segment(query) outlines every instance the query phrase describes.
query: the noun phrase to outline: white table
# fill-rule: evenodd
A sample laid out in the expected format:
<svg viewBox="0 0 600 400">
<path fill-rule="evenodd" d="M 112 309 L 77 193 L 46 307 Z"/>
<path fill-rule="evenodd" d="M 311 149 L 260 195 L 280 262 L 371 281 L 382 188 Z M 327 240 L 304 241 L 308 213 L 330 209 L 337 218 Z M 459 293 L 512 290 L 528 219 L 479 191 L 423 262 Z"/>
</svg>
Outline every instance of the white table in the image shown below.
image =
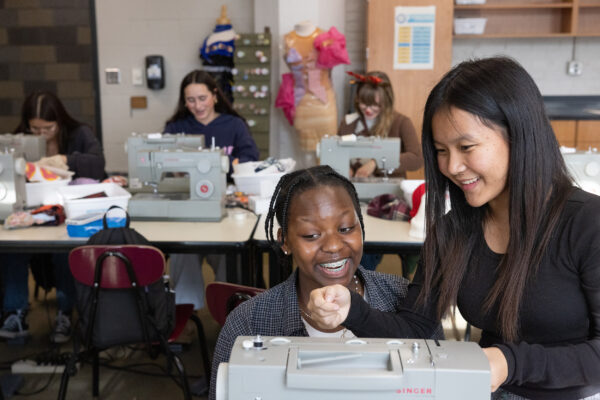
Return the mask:
<svg viewBox="0 0 600 400">
<path fill-rule="evenodd" d="M 253 269 L 252 255 L 249 244 L 258 220 L 257 216 L 249 212 L 239 209 L 228 210 L 227 216 L 218 222 L 186 222 L 164 221 L 131 221 L 130 226 L 148 239 L 152 244 L 166 253 L 172 252 L 185 253 L 225 253 L 228 258 L 227 266 L 235 265 L 235 258 L 237 254 L 242 254 L 242 280 L 247 283 L 252 283 Z M 87 238 L 75 238 L 68 236 L 65 224 L 58 226 L 45 226 L 11 230 L 0 229 L 0 253 L 16 253 L 20 252 L 37 253 L 47 253 L 66 252 L 87 242 Z"/>
</svg>

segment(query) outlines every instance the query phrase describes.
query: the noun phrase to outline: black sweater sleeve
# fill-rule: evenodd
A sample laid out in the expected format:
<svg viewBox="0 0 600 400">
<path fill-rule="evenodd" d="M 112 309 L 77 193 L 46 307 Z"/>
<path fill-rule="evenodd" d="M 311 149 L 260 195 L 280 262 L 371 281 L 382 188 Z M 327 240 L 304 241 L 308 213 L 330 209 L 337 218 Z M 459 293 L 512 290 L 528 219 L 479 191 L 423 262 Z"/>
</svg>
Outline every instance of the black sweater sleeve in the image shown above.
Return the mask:
<svg viewBox="0 0 600 400">
<path fill-rule="evenodd" d="M 105 161 L 101 145 L 89 127 L 82 125 L 72 132 L 71 131 L 67 152 L 67 164 L 70 170 L 76 173 L 74 178 L 80 177 L 84 177 L 101 180 L 107 176 L 104 170 L 105 165 Z"/>
<path fill-rule="evenodd" d="M 509 375 L 505 384 L 510 385 L 532 384 L 548 389 L 582 386 L 593 386 L 600 387 L 600 198 L 595 197 L 582 204 L 579 210 L 566 227 L 565 240 L 558 244 L 562 249 L 565 259 L 570 259 L 576 267 L 579 278 L 579 285 L 588 306 L 589 332 L 588 337 L 573 342 L 548 346 L 523 342 L 497 345 L 503 352 L 509 364 Z"/>
<path fill-rule="evenodd" d="M 368 303 L 358 294 L 351 292 L 351 305 L 349 313 L 343 325 L 359 337 L 408 338 L 430 338 L 435 336 L 435 332 L 439 327 L 439 320 L 435 317 L 436 309 L 436 297 L 433 296 L 425 307 L 417 306 L 416 300 L 421 290 L 423 277 L 420 266 L 415 275 L 413 282 L 409 285 L 407 297 L 402 302 L 402 306 L 397 313 L 384 312 L 370 307 Z"/>
</svg>

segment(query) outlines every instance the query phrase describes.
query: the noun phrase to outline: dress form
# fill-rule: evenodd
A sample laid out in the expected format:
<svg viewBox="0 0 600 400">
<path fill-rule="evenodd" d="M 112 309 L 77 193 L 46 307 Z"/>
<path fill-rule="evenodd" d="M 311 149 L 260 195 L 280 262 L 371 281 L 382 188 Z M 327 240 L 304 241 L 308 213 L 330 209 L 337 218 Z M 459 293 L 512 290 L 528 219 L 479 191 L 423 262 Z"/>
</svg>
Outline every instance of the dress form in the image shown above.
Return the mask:
<svg viewBox="0 0 600 400">
<path fill-rule="evenodd" d="M 284 39 L 285 47 L 285 59 L 294 77 L 295 85 L 295 96 L 302 96 L 296 104 L 296 111 L 293 126 L 297 132 L 302 150 L 313 153 L 322 136 L 336 132 L 337 126 L 337 113 L 335 93 L 332 86 L 330 75 L 330 69 L 316 68 L 316 62 L 318 54 L 313 44 L 316 37 L 324 32 L 307 20 L 294 26 L 294 30 L 285 35 Z M 319 84 L 320 96 L 315 95 L 308 87 L 314 87 L 315 79 Z M 309 74 L 313 80 L 313 84 L 309 84 Z"/>
</svg>

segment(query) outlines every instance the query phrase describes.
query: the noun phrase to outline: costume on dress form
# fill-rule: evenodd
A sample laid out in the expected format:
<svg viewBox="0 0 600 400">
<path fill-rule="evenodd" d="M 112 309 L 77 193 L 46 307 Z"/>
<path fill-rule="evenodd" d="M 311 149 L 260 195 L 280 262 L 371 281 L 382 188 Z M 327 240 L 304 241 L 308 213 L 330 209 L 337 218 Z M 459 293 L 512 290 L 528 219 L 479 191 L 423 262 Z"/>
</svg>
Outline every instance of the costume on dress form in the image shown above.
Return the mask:
<svg viewBox="0 0 600 400">
<path fill-rule="evenodd" d="M 203 61 L 203 69 L 213 77 L 229 101 L 233 102 L 232 90 L 233 78 L 231 71 L 234 65 L 233 60 L 233 56 L 235 48 L 234 42 L 236 34 L 231 24 L 217 24 L 213 32 L 205 39 L 200 51 L 200 57 Z"/>
<path fill-rule="evenodd" d="M 327 32 L 323 32 L 318 28 L 311 34 L 307 36 L 302 36 L 293 31 L 285 35 L 286 51 L 285 60 L 289 67 L 291 72 L 282 75 L 282 80 L 276 100 L 275 106 L 281 108 L 290 124 L 294 126 L 299 134 L 301 147 L 308 151 L 314 151 L 322 136 L 337 131 L 337 113 L 335 101 L 335 94 L 331 86 L 330 75 L 331 68 L 342 63 L 349 64 L 349 59 L 345 44 L 345 37 L 333 27 Z M 307 54 L 301 54 L 300 48 L 307 46 L 306 41 L 311 42 Z"/>
</svg>

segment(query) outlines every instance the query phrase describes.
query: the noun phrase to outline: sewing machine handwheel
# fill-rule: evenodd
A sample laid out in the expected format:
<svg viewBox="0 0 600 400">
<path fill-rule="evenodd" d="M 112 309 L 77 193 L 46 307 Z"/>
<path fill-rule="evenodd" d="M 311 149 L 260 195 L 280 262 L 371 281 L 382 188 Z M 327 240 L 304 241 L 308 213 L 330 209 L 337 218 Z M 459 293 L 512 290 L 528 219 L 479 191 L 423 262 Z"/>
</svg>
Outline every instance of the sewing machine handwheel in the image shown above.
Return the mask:
<svg viewBox="0 0 600 400">
<path fill-rule="evenodd" d="M 229 173 L 230 168 L 230 164 L 229 157 L 227 156 L 222 156 L 221 159 L 221 167 L 222 169 L 226 174 Z"/>
<path fill-rule="evenodd" d="M 20 175 L 25 175 L 26 169 L 26 164 L 27 164 L 24 158 L 23 158 L 20 157 L 15 160 L 15 172 Z"/>
</svg>

